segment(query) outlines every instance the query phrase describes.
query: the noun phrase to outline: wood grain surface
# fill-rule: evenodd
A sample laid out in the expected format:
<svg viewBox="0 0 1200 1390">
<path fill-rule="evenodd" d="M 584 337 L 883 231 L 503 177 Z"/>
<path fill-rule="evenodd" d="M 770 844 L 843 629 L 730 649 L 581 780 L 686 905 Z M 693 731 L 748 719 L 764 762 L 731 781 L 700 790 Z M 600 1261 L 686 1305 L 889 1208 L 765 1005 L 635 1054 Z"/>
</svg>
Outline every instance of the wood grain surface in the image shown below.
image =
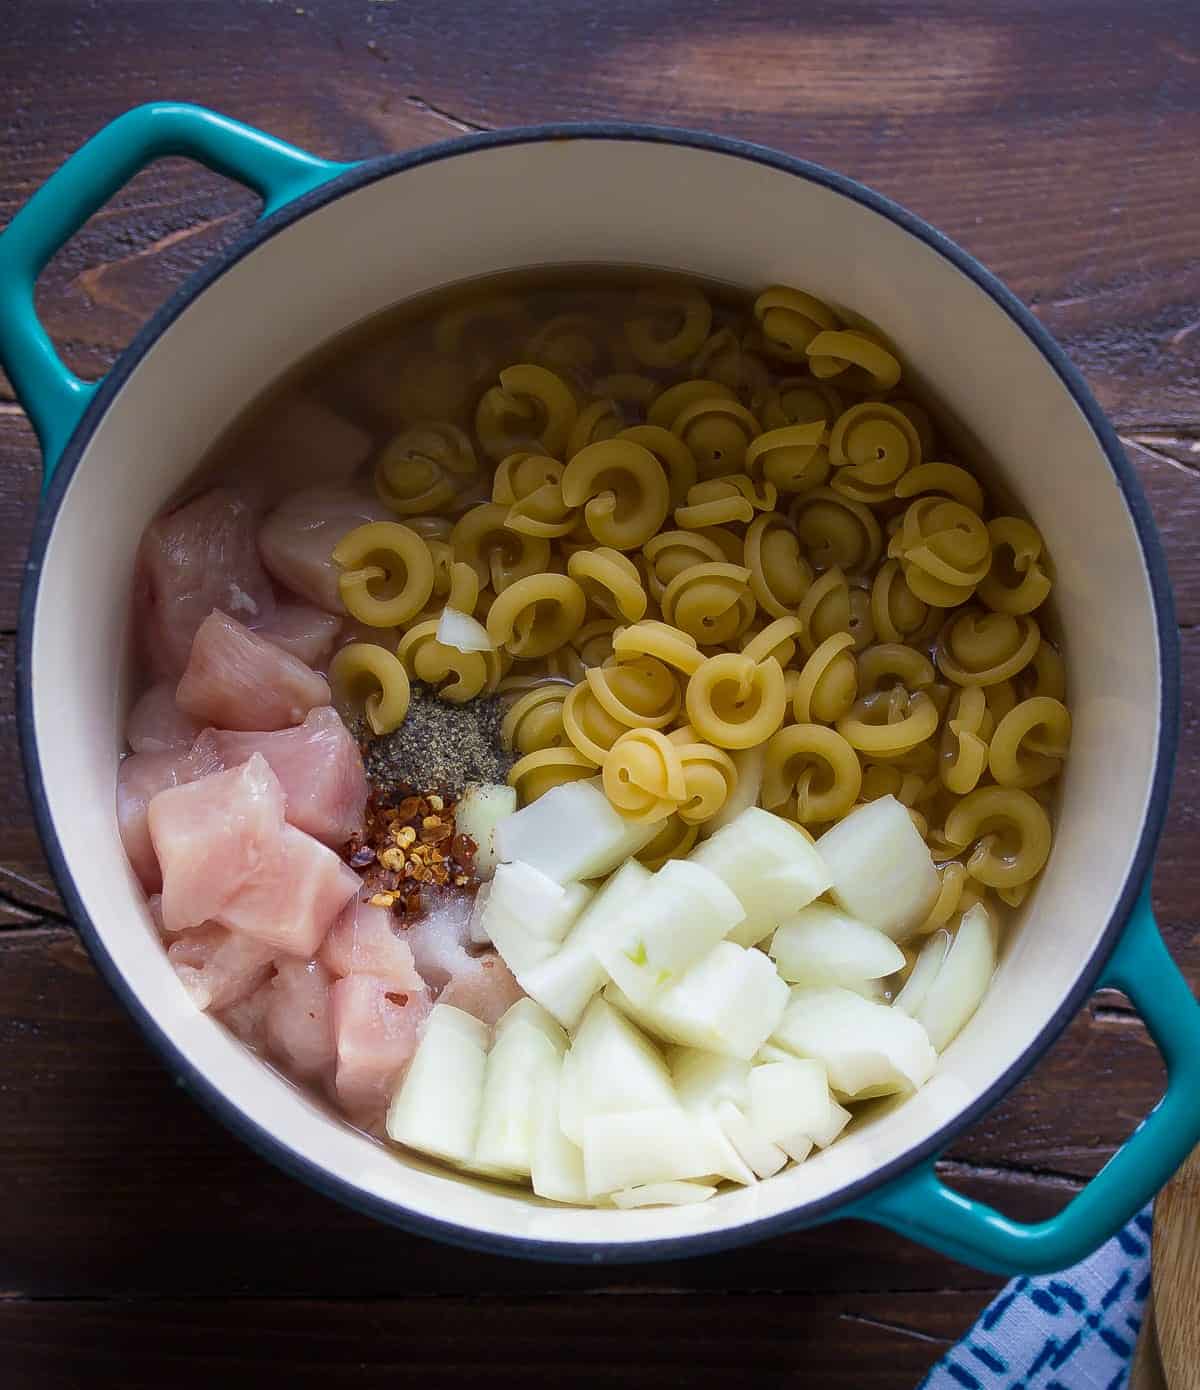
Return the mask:
<svg viewBox="0 0 1200 1390">
<path fill-rule="evenodd" d="M 88 134 L 132 104 L 159 97 L 209 104 L 326 156 L 363 157 L 501 125 L 615 116 L 702 127 L 764 142 L 859 177 L 932 221 L 997 270 L 1071 351 L 1119 429 L 1166 539 L 1184 644 L 1183 746 L 1153 891 L 1166 938 L 1194 985 L 1200 984 L 1200 542 L 1200 10 L 1192 0 L 926 0 L 860 0 L 835 6 L 706 0 L 408 4 L 407 0 L 197 0 L 171 6 L 132 0 L 6 0 L 0 54 L 0 221 L 5 221 Z M 703 1260 L 600 1271 L 539 1266 L 457 1252 L 366 1222 L 273 1171 L 177 1092 L 97 977 L 73 934 L 41 856 L 21 780 L 11 681 L 20 573 L 38 494 L 38 454 L 28 423 L 0 378 L 0 929 L 0 1386 L 48 1390 L 85 1384 L 239 1386 L 273 1375 L 298 1386 L 379 1385 L 407 1375 L 439 1387 L 528 1374 L 573 1385 L 910 1387 L 971 1322 L 1000 1283 L 864 1224 L 841 1223 Z M 1118 995 L 1095 998 L 1034 1073 L 950 1152 L 948 1179 L 1024 1219 L 1049 1215 L 1099 1167 L 1157 1097 L 1163 1070 L 1141 1024 Z M 39 283 L 38 307 L 67 360 L 85 376 L 101 374 L 165 295 L 253 220 L 252 198 L 204 171 L 171 159 L 136 177 L 57 257 Z"/>
</svg>

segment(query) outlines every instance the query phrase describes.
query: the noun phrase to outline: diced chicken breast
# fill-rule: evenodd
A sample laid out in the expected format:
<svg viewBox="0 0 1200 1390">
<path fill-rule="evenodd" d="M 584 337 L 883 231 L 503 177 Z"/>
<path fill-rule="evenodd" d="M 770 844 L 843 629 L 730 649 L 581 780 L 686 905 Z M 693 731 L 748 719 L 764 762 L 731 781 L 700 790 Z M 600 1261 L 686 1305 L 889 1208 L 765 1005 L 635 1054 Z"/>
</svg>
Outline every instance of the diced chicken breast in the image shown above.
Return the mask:
<svg viewBox="0 0 1200 1390">
<path fill-rule="evenodd" d="M 278 960 L 275 974 L 268 987 L 265 1032 L 267 1050 L 295 1077 L 308 1080 L 327 1075 L 332 1077 L 335 1049 L 330 993 L 332 976 L 317 960 L 284 959 Z"/>
<path fill-rule="evenodd" d="M 405 931 L 405 939 L 411 948 L 416 967 L 440 1002 L 451 1004 L 490 1025 L 495 1023 L 524 993 L 499 955 L 491 950 L 475 955 L 468 951 L 471 897 L 451 892 L 433 903 L 424 917 Z"/>
<path fill-rule="evenodd" d="M 271 1000 L 271 981 L 267 980 L 249 995 L 223 1010 L 214 1013 L 240 1041 L 260 1053 L 266 1052 L 266 1022 Z"/>
<path fill-rule="evenodd" d="M 276 600 L 256 547 L 254 509 L 247 497 L 225 488 L 216 488 L 153 522 L 146 530 L 138 552 L 134 585 L 136 626 L 149 667 L 157 674 L 177 677 L 186 667 L 194 635 L 213 609 L 220 609 L 252 628 L 265 625 L 275 616 Z"/>
<path fill-rule="evenodd" d="M 277 878 L 285 856 L 280 841 L 285 828 L 284 797 L 280 783 L 262 756 L 255 753 L 244 765 L 159 791 L 150 801 L 148 817 L 150 839 L 162 873 L 162 917 L 165 930 L 174 933 L 213 919 L 237 926 L 220 915 L 243 891 Z M 332 853 L 313 840 L 312 845 L 344 868 Z M 137 758 L 168 757 L 172 755 L 141 754 Z M 311 957 L 316 946 L 301 953 Z"/>
<path fill-rule="evenodd" d="M 133 751 L 140 753 L 185 752 L 190 748 L 202 728 L 202 724 L 180 710 L 175 699 L 176 681 L 168 680 L 154 684 L 140 696 L 129 715 L 126 727 L 126 738 Z"/>
<path fill-rule="evenodd" d="M 330 703 L 330 689 L 325 679 L 303 663 L 221 611 L 213 611 L 198 628 L 185 670 L 176 691 L 176 702 L 184 712 L 226 730 L 277 730 L 299 724 L 310 709 Z"/>
<path fill-rule="evenodd" d="M 347 482 L 369 454 L 373 443 L 369 433 L 321 401 L 301 394 L 277 401 L 258 426 L 242 436 L 238 451 L 255 477 L 275 496 L 320 484 L 328 485 Z"/>
<path fill-rule="evenodd" d="M 294 594 L 332 614 L 345 614 L 338 590 L 339 569 L 331 558 L 332 550 L 347 533 L 366 522 L 390 519 L 391 514 L 378 499 L 364 489 L 338 488 L 313 488 L 292 494 L 267 516 L 258 532 L 258 546 L 262 562 L 277 581 Z"/>
<path fill-rule="evenodd" d="M 303 602 L 279 603 L 274 617 L 269 625 L 261 630 L 261 635 L 313 669 L 323 669 L 327 664 L 340 633 L 341 623 L 337 617 L 314 606 Z"/>
<path fill-rule="evenodd" d="M 270 945 L 230 930 L 213 921 L 186 929 L 173 939 L 167 949 L 168 958 L 197 1007 L 202 1010 L 219 1010 L 237 1003 L 258 988 L 268 977 L 273 949 Z"/>
<path fill-rule="evenodd" d="M 319 959 L 335 976 L 342 977 L 353 974 L 368 974 L 383 979 L 395 990 L 421 992 L 426 983 L 415 967 L 412 950 L 389 909 L 373 906 L 356 895 L 346 906 L 326 937 Z"/>
<path fill-rule="evenodd" d="M 148 818 L 149 802 L 161 792 L 169 788 L 184 786 L 221 769 L 221 762 L 211 741 L 202 735 L 190 748 L 181 751 L 139 752 L 124 759 L 119 767 L 116 797 L 116 807 L 120 834 L 130 863 L 146 891 L 155 894 L 162 886 L 162 877 L 150 833 Z"/>
<path fill-rule="evenodd" d="M 283 826 L 278 841 L 251 876 L 213 915 L 226 925 L 272 944 L 277 951 L 308 959 L 316 955 L 329 928 L 361 885 L 361 880 L 336 854 L 311 836 L 290 825 Z"/>
<path fill-rule="evenodd" d="M 299 727 L 271 732 L 208 731 L 214 747 L 225 766 L 235 766 L 247 760 L 253 752 L 261 753 L 279 779 L 286 797 L 286 815 L 288 822 L 334 848 L 340 848 L 354 834 L 363 830 L 368 789 L 362 758 L 356 742 L 332 707 L 313 708 Z"/>
<path fill-rule="evenodd" d="M 428 991 L 398 991 L 385 979 L 365 974 L 352 974 L 334 982 L 330 990 L 336 1043 L 336 1095 L 341 1106 L 350 1118 L 367 1129 L 380 1129 L 388 1103 L 403 1069 L 415 1050 L 419 1028 L 432 1007 Z"/>
</svg>

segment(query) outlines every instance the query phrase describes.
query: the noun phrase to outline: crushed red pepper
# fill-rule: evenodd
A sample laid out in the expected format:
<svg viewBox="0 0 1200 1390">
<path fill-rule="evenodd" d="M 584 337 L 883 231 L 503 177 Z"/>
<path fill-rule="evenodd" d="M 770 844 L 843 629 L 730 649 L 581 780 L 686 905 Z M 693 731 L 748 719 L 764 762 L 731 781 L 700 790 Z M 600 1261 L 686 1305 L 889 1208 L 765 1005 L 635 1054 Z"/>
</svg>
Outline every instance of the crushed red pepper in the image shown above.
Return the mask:
<svg viewBox="0 0 1200 1390">
<path fill-rule="evenodd" d="M 455 799 L 435 793 L 423 794 L 412 793 L 395 800 L 372 796 L 368 804 L 364 833 L 351 839 L 344 850 L 347 862 L 363 876 L 365 899 L 375 906 L 388 908 L 412 919 L 421 913 L 423 888 L 466 887 L 476 883 L 475 860 L 477 846 L 470 837 L 455 831 Z"/>
</svg>

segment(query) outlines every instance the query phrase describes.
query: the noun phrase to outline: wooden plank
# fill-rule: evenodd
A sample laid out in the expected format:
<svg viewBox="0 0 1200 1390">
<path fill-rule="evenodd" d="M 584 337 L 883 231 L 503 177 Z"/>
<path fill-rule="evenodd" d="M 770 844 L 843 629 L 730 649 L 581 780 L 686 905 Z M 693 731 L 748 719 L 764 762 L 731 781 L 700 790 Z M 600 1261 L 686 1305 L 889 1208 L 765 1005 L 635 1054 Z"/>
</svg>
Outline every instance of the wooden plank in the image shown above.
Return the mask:
<svg viewBox="0 0 1200 1390">
<path fill-rule="evenodd" d="M 571 118 L 621 117 L 704 127 L 759 141 L 839 168 L 906 202 L 995 268 L 1067 343 L 1114 414 L 1150 428 L 1200 421 L 1200 201 L 1181 195 L 1179 176 L 1200 146 L 1200 12 L 1186 0 L 1158 6 L 978 3 L 965 10 L 926 0 L 884 10 L 863 0 L 823 17 L 775 0 L 717 15 L 705 0 L 646 6 L 632 0 L 610 4 L 462 4 L 429 11 L 407 4 L 298 6 L 242 0 L 162 8 L 121 0 L 91 12 L 72 2 L 10 4 L 0 75 L 13 112 L 0 135 L 6 173 L 0 211 L 14 208 L 95 128 L 135 101 L 184 93 L 330 156 L 373 155 L 491 126 Z M 164 286 L 153 267 L 161 254 L 170 282 L 245 222 L 247 200 L 195 173 L 163 165 L 135 182 L 50 271 L 42 301 L 51 327 L 82 371 L 101 370 Z M 118 74 L 98 83 L 94 53 L 100 45 L 129 56 Z M 529 35 L 538 34 L 537 67 L 530 67 Z"/>
<path fill-rule="evenodd" d="M 166 1298 L 152 1303 L 0 1303 L 0 1336 L 13 1389 L 62 1390 L 110 1377 L 128 1390 L 248 1383 L 256 1375 L 318 1390 L 398 1383 L 441 1387 L 490 1382 L 612 1387 L 640 1384 L 711 1388 L 743 1383 L 752 1366 L 755 1385 L 827 1385 L 846 1383 L 869 1390 L 915 1384 L 986 1299 L 968 1291 L 866 1297 L 850 1303 L 838 1296 L 793 1297 L 705 1295 L 686 1298 L 616 1291 L 609 1297 L 566 1295 L 541 1299 L 391 1298 L 368 1303 Z M 396 1271 L 400 1285 L 412 1282 L 412 1268 Z"/>
</svg>

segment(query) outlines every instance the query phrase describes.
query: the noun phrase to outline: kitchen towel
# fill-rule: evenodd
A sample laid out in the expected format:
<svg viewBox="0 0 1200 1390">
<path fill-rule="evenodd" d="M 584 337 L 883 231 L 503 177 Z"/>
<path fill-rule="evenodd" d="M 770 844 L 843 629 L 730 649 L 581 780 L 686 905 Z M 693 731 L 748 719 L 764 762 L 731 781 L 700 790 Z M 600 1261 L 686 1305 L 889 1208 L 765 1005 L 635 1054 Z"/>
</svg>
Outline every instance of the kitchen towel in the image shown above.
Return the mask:
<svg viewBox="0 0 1200 1390">
<path fill-rule="evenodd" d="M 1150 1286 L 1151 1207 L 1146 1207 L 1132 1222 L 1090 1257 L 1060 1274 L 1013 1279 L 987 1308 L 968 1334 L 931 1369 L 918 1390 L 1118 1390 L 1125 1385 Z"/>
</svg>

